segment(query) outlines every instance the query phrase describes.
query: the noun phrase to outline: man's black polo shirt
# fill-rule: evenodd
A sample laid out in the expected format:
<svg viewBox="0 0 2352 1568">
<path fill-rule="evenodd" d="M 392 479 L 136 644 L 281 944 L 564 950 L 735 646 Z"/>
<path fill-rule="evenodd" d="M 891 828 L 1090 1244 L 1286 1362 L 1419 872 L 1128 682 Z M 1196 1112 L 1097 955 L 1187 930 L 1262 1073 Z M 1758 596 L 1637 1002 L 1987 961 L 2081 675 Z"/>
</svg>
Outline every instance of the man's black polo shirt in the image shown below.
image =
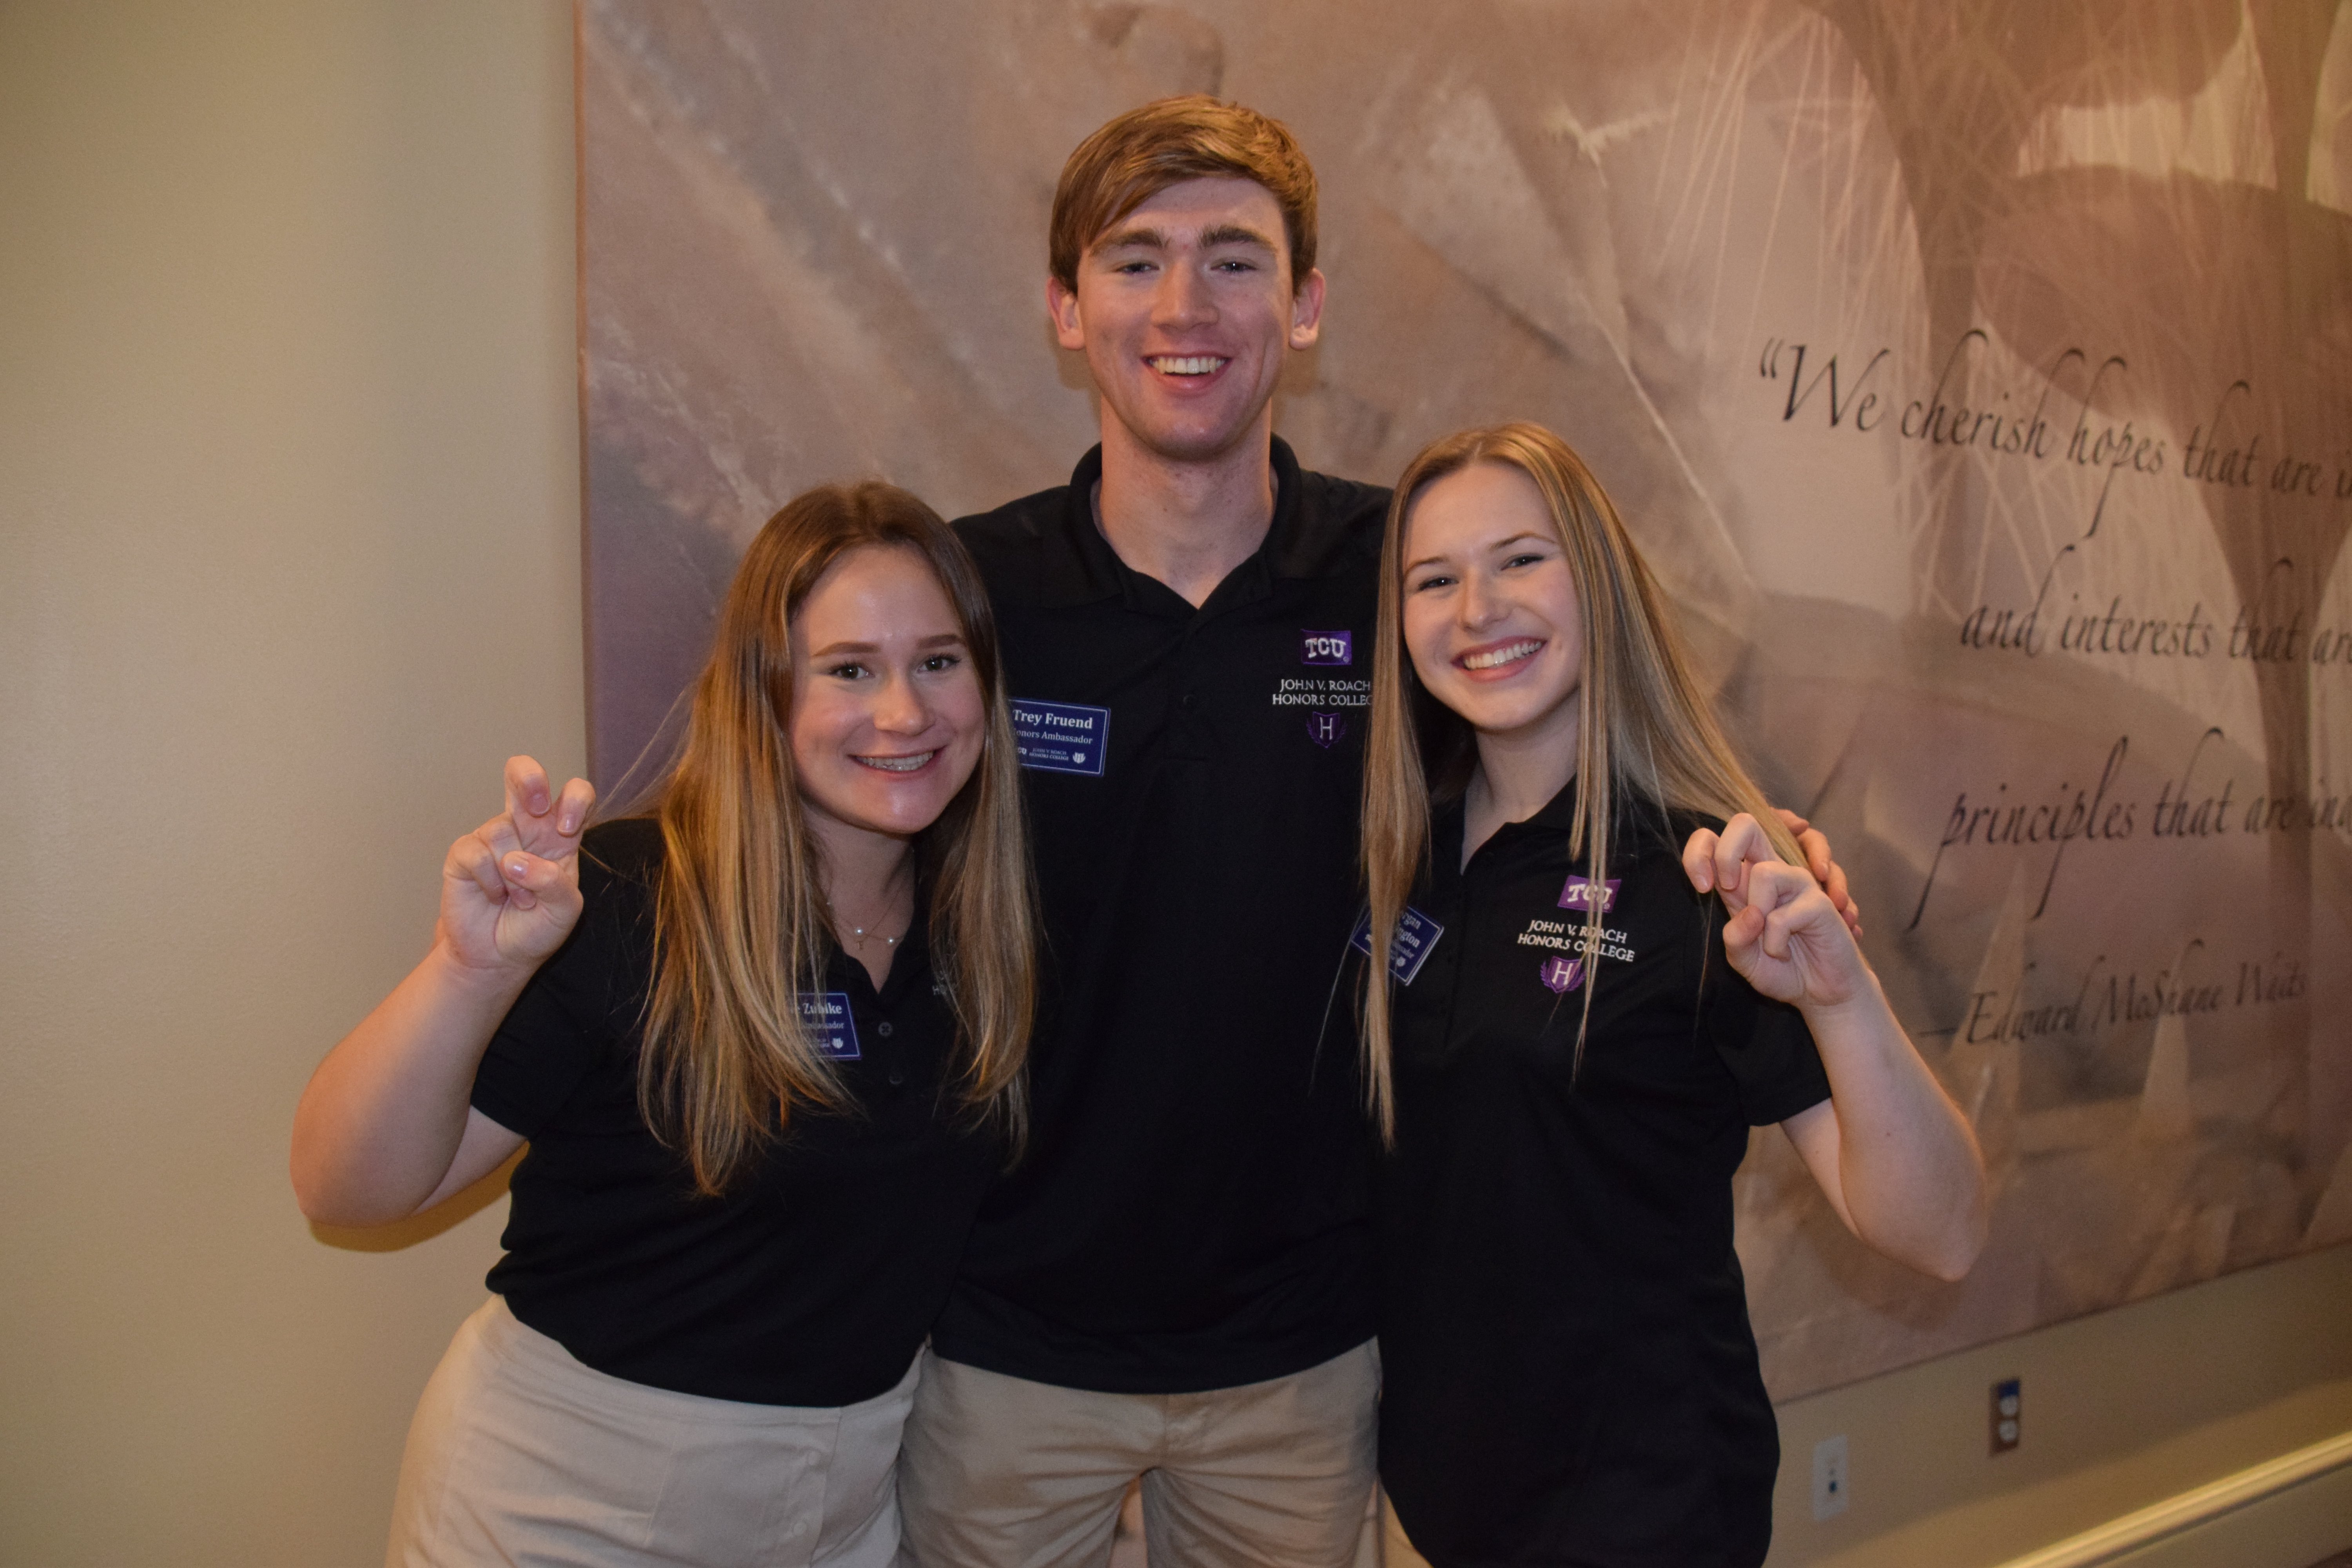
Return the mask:
<svg viewBox="0 0 2352 1568">
<path fill-rule="evenodd" d="M 1279 440 L 1272 445 L 1278 499 L 1266 542 L 1198 607 L 1118 561 L 1092 519 L 1099 449 L 1080 462 L 1070 483 L 958 523 L 992 593 L 1022 746 L 1049 952 L 1047 994 L 1033 1054 L 1035 1122 L 1027 1154 L 986 1201 L 933 1346 L 945 1358 L 1035 1381 L 1110 1392 L 1175 1393 L 1237 1385 L 1302 1371 L 1371 1337 L 1368 1142 L 1350 1004 L 1329 985 L 1356 917 L 1359 801 L 1383 489 L 1304 472 Z"/>
</svg>

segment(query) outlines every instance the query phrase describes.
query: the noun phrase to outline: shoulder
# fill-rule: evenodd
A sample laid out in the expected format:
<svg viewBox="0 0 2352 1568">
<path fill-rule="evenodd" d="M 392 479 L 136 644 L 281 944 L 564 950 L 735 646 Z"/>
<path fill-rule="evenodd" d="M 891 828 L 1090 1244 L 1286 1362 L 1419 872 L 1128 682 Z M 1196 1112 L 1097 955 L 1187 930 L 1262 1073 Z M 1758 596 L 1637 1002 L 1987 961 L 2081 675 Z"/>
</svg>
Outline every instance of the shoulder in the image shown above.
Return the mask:
<svg viewBox="0 0 2352 1568">
<path fill-rule="evenodd" d="M 1359 542 L 1367 536 L 1375 552 L 1392 494 L 1391 488 L 1302 469 L 1299 474 L 1304 497 L 1320 516 L 1333 521 L 1339 531 Z"/>
<path fill-rule="evenodd" d="M 615 819 L 592 826 L 583 837 L 580 861 L 582 891 L 593 903 L 602 894 L 605 899 L 650 900 L 657 885 L 666 856 L 665 840 L 658 822 L 649 815 Z"/>
<path fill-rule="evenodd" d="M 1297 469 L 1299 500 L 1294 530 L 1279 548 L 1274 569 L 1284 577 L 1318 577 L 1376 569 L 1391 494 L 1390 489 L 1304 469 Z"/>
<path fill-rule="evenodd" d="M 1016 500 L 991 510 L 957 519 L 950 525 L 993 588 L 998 579 L 1019 573 L 1024 566 L 1032 568 L 1041 560 L 1049 534 L 1067 510 L 1070 486 L 1061 484 Z"/>
<path fill-rule="evenodd" d="M 1703 829 L 1720 833 L 1725 825 L 1725 819 L 1701 810 L 1665 806 L 1648 800 L 1632 800 L 1622 805 L 1617 814 L 1615 831 L 1621 840 L 1645 854 L 1658 853 L 1678 863 L 1683 847 L 1695 832 Z"/>
</svg>

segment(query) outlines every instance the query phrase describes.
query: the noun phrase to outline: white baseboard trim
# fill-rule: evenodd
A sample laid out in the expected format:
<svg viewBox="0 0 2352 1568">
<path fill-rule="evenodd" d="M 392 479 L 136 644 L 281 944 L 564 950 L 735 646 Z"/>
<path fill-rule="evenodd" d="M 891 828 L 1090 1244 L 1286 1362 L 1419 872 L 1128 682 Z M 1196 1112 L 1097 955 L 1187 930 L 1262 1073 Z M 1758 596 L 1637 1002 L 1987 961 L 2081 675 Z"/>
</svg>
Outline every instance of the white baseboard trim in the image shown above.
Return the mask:
<svg viewBox="0 0 2352 1568">
<path fill-rule="evenodd" d="M 2352 1465 L 2352 1431 L 2321 1441 L 2210 1483 L 2001 1564 L 2000 1568 L 2092 1568 L 2205 1524 L 2333 1471 Z"/>
</svg>

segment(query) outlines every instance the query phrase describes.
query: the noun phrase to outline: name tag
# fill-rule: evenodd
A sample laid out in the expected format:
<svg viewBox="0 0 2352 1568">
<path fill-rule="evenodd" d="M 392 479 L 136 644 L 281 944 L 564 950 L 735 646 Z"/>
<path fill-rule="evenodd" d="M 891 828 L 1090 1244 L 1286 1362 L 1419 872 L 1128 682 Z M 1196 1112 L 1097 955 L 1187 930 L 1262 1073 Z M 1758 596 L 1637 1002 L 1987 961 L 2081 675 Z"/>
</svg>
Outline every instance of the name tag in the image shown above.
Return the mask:
<svg viewBox="0 0 2352 1568">
<path fill-rule="evenodd" d="M 1406 986 L 1412 984 L 1444 930 L 1441 925 L 1409 906 L 1402 911 L 1389 952 L 1389 966 L 1393 979 Z M 1351 946 L 1370 957 L 1371 953 L 1370 936 L 1371 915 L 1368 910 L 1360 918 L 1349 940 Z"/>
<path fill-rule="evenodd" d="M 1021 767 L 1095 776 L 1103 775 L 1109 711 L 1106 709 L 1018 699 L 1008 700 Z"/>
<path fill-rule="evenodd" d="M 860 1051 L 849 999 L 846 993 L 799 994 L 797 999 L 801 1024 L 823 1057 L 837 1060 L 860 1060 Z"/>
</svg>

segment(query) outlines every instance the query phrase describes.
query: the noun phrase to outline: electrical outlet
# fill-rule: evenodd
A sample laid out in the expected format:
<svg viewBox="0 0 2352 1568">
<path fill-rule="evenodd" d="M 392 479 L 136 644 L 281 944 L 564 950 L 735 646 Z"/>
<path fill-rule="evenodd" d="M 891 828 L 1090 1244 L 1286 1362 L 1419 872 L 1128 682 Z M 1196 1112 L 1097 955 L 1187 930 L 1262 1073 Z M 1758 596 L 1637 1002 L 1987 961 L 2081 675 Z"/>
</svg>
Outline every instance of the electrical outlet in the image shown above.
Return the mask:
<svg viewBox="0 0 2352 1568">
<path fill-rule="evenodd" d="M 1849 1467 L 1847 1436 L 1842 1434 L 1817 1442 L 1813 1454 L 1812 1482 L 1812 1517 L 1816 1521 L 1827 1520 L 1846 1510 L 1849 1500 Z"/>
<path fill-rule="evenodd" d="M 1990 1389 L 1989 1452 L 1994 1456 L 2015 1450 L 2020 1446 L 2021 1435 L 2021 1379 L 2010 1378 L 1994 1384 Z"/>
</svg>

